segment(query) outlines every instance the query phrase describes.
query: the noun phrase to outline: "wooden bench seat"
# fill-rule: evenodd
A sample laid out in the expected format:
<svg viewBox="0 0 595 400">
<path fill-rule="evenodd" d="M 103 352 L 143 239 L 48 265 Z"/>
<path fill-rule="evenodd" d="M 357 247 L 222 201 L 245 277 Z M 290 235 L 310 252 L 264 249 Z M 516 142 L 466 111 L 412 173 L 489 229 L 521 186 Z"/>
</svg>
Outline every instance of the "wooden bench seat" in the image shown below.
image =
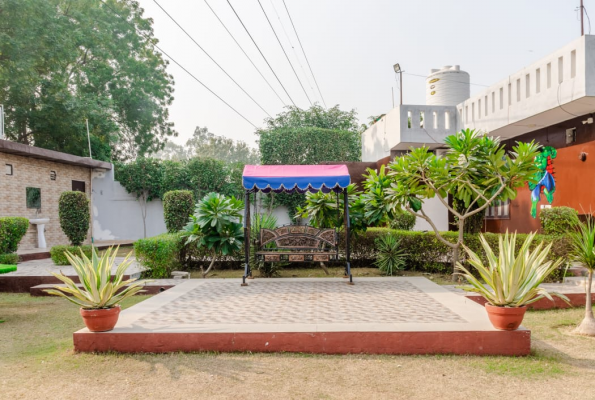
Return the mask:
<svg viewBox="0 0 595 400">
<path fill-rule="evenodd" d="M 255 256 L 258 261 L 269 262 L 324 262 L 338 259 L 338 237 L 335 229 L 329 229 L 325 228 L 321 229 L 305 225 L 288 225 L 273 229 L 261 229 L 257 243 L 257 249 Z"/>
</svg>

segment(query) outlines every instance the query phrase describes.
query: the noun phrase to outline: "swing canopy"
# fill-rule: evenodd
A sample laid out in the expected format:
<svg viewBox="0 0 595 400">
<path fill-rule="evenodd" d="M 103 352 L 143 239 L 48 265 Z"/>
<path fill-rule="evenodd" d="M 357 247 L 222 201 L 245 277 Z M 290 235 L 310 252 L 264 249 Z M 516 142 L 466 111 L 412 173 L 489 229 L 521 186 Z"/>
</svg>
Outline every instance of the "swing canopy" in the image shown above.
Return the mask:
<svg viewBox="0 0 595 400">
<path fill-rule="evenodd" d="M 301 193 L 321 191 L 325 193 L 333 192 L 341 192 L 345 190 L 350 183 L 350 176 L 346 165 L 245 165 L 243 173 L 243 188 L 250 192 L 255 192 L 260 191 L 266 193 L 273 192 L 277 193 L 284 192 L 290 193 L 297 192 Z"/>
</svg>

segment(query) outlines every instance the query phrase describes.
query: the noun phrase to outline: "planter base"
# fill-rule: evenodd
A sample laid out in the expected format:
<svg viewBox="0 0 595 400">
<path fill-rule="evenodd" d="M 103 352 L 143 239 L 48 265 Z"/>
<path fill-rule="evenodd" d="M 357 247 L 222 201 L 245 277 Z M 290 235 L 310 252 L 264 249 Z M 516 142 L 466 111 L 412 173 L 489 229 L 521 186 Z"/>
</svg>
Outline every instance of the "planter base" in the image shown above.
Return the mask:
<svg viewBox="0 0 595 400">
<path fill-rule="evenodd" d="M 119 314 L 121 310 L 120 305 L 109 309 L 96 309 L 86 310 L 82 308 L 80 309 L 80 313 L 87 328 L 92 332 L 103 332 L 112 330 L 115 326 L 118 320 Z"/>
</svg>

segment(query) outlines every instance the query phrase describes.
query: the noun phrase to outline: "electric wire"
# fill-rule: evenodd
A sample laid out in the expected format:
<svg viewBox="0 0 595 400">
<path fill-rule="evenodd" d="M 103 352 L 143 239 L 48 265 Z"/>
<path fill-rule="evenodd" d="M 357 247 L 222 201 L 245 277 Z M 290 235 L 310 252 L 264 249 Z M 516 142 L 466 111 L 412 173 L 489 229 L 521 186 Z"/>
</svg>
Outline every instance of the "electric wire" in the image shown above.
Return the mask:
<svg viewBox="0 0 595 400">
<path fill-rule="evenodd" d="M 306 71 L 305 70 L 297 53 L 294 45 L 290 37 L 287 32 L 278 12 L 274 4 L 273 0 L 269 0 L 272 7 L 281 27 L 286 38 L 298 63 L 301 70 L 306 81 L 307 85 L 310 89 L 312 91 L 314 100 L 316 101 L 317 94 L 313 87 L 311 82 Z"/>
<path fill-rule="evenodd" d="M 247 122 L 254 127 L 258 129 L 258 127 L 249 120 L 242 114 L 206 85 L 176 60 L 168 54 L 156 44 L 153 43 L 155 39 L 152 39 L 143 33 L 137 30 L 136 26 L 125 18 L 120 15 L 120 14 L 107 4 L 105 0 L 98 0 L 107 8 L 113 13 L 121 19 L 133 27 L 137 33 L 144 37 L 148 42 L 152 46 L 159 51 L 173 62 L 207 90 L 216 97 Z"/>
<path fill-rule="evenodd" d="M 297 106 L 282 83 L 270 64 L 260 49 L 260 48 L 257 44 L 240 17 L 237 13 L 234 8 L 231 4 L 229 0 L 227 0 L 227 2 L 242 25 L 252 41 L 257 48 L 259 52 L 271 70 L 277 80 L 282 87 L 286 94 L 289 98 L 292 104 L 297 107 Z"/>
<path fill-rule="evenodd" d="M 314 81 L 319 93 L 325 108 L 327 108 L 327 106 L 323 96 L 321 92 L 315 76 L 312 69 L 304 49 L 296 29 L 288 9 L 286 5 L 285 0 L 283 0 L 283 3 L 290 20 L 294 31 L 296 35 L 299 44 L 301 48 Z"/>
<path fill-rule="evenodd" d="M 585 14 L 587 17 L 589 29 L 589 34 L 591 34 L 591 25 L 590 18 L 587 11 L 586 7 L 583 6 L 583 11 L 584 9 Z"/>
<path fill-rule="evenodd" d="M 173 21 L 200 50 L 224 73 L 228 76 L 235 85 L 239 88 L 266 114 L 271 118 L 273 117 L 251 96 L 233 77 L 232 78 L 229 74 L 201 45 L 175 20 L 161 5 L 157 0 L 153 0 L 156 5 Z"/>
<path fill-rule="evenodd" d="M 260 0 L 257 0 L 260 6 L 260 7 L 264 14 L 266 19 L 274 34 L 287 60 L 299 83 L 302 88 L 307 99 L 311 106 L 313 105 L 297 73 L 294 68 L 292 63 L 287 54 L 278 36 L 263 7 Z"/>
<path fill-rule="evenodd" d="M 229 30 L 222 20 L 220 19 L 218 15 L 206 0 L 204 0 L 205 3 L 218 20 L 240 49 L 256 70 L 282 103 L 285 107 L 286 103 L 278 94 L 273 87 L 253 61 L 233 35 Z"/>
</svg>

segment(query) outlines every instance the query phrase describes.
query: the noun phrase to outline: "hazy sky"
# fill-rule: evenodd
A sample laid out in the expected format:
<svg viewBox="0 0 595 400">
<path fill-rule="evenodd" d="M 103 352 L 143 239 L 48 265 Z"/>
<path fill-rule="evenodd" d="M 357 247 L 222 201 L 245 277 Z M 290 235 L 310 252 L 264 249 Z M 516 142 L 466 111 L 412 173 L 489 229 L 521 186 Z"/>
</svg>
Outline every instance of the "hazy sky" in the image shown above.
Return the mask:
<svg viewBox="0 0 595 400">
<path fill-rule="evenodd" d="M 392 65 L 399 61 L 404 71 L 425 76 L 431 68 L 457 64 L 471 75 L 471 83 L 490 85 L 559 48 L 581 34 L 577 10 L 579 0 L 408 0 L 377 1 L 335 0 L 285 0 L 327 105 L 331 107 L 338 103 L 343 110 L 356 109 L 362 123 L 371 115 L 385 113 L 392 108 L 391 88 L 395 89 L 395 100 L 398 105 L 398 91 Z M 282 112 L 283 104 L 261 77 L 224 29 L 203 0 L 157 0 L 200 45 L 271 115 Z M 254 127 L 240 117 L 172 62 L 168 69 L 175 79 L 175 99 L 169 114 L 180 136 L 173 141 L 183 145 L 196 126 L 207 126 L 211 132 L 255 145 Z M 164 50 L 257 126 L 262 126 L 267 115 L 244 94 L 169 18 L 152 0 L 140 0 L 146 16 L 154 19 L 155 34 Z M 268 24 L 257 0 L 230 0 L 296 104 L 303 108 L 309 107 L 308 101 Z M 322 103 L 300 49 L 283 4 L 283 0 L 260 0 L 270 19 L 312 101 Z M 242 27 L 226 0 L 207 0 L 287 105 L 291 103 Z M 425 104 L 424 78 L 404 74 L 404 104 Z M 595 15 L 595 0 L 585 0 L 585 7 Z M 471 95 L 484 87 L 471 85 Z M 589 24 L 585 18 L 585 33 L 589 33 Z"/>
</svg>

